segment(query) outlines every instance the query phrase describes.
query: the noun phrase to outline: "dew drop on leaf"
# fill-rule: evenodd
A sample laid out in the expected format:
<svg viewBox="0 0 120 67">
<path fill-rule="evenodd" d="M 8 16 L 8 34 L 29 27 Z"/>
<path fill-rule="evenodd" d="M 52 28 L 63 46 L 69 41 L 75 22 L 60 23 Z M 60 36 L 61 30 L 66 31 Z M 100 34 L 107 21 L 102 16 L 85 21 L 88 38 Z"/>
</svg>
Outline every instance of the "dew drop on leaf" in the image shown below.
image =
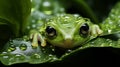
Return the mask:
<svg viewBox="0 0 120 67">
<path fill-rule="evenodd" d="M 54 56 L 53 60 L 57 60 L 56 56 L 55 58 Z"/>
<path fill-rule="evenodd" d="M 50 54 L 47 56 L 51 57 L 54 55 Z"/>
<path fill-rule="evenodd" d="M 108 30 L 108 33 L 111 33 L 112 30 Z"/>
<path fill-rule="evenodd" d="M 10 57 L 6 55 L 2 57 L 4 58 L 2 59 L 8 59 Z"/>
<path fill-rule="evenodd" d="M 28 48 L 27 47 L 25 44 L 21 44 L 19 48 L 20 48 L 20 50 L 24 51 Z"/>
<path fill-rule="evenodd" d="M 53 47 L 52 49 L 53 53 L 55 50 Z"/>
<path fill-rule="evenodd" d="M 34 24 L 33 23 L 32 28 L 35 28 L 37 26 Z"/>
<path fill-rule="evenodd" d="M 16 54 L 14 58 L 15 58 L 16 61 L 23 60 L 26 58 L 24 56 L 20 54 Z"/>
<path fill-rule="evenodd" d="M 27 26 L 28 31 L 30 28 L 30 26 Z"/>
<path fill-rule="evenodd" d="M 15 45 L 11 44 L 8 49 L 8 52 L 12 52 L 12 51 L 16 50 L 16 49 Z"/>
<path fill-rule="evenodd" d="M 9 57 L 7 54 L 7 52 L 2 52 L 0 55 L 2 58 L 3 59 L 8 59 Z"/>
<path fill-rule="evenodd" d="M 35 23 L 35 20 L 32 20 L 32 23 Z"/>
<path fill-rule="evenodd" d="M 73 50 L 68 49 L 67 52 L 68 53 L 69 53 Z"/>
<path fill-rule="evenodd" d="M 40 59 L 42 57 L 38 54 L 36 53 L 32 55 L 31 58 L 36 59 Z"/>
</svg>

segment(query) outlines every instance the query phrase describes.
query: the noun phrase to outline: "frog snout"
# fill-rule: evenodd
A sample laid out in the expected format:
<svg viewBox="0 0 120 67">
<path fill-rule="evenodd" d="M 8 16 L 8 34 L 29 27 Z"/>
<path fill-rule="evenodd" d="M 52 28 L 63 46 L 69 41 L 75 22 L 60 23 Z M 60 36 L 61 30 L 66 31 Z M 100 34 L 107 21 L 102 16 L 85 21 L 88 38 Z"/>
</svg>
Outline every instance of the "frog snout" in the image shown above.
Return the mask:
<svg viewBox="0 0 120 67">
<path fill-rule="evenodd" d="M 67 48 L 71 48 L 73 41 L 72 43 L 72 39 L 65 39 L 64 42 L 64 46 Z"/>
<path fill-rule="evenodd" d="M 72 34 L 68 33 L 70 34 L 66 33 L 65 37 L 64 35 L 63 47 L 67 48 L 71 48 L 73 45 L 73 38 Z"/>
</svg>

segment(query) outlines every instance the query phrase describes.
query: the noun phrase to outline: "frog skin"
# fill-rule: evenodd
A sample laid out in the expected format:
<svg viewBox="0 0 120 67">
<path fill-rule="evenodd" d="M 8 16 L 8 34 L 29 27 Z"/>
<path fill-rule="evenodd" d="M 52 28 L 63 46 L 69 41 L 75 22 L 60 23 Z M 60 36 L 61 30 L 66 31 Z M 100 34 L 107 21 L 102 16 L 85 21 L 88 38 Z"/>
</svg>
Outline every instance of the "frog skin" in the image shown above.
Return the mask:
<svg viewBox="0 0 120 67">
<path fill-rule="evenodd" d="M 90 40 L 97 37 L 98 36 L 102 33 L 102 31 L 98 25 L 92 23 L 89 19 L 74 15 L 70 14 L 62 14 L 51 18 L 47 20 L 45 24 L 41 27 L 40 28 L 39 32 L 37 32 L 33 33 L 30 37 L 31 37 L 32 40 L 33 38 L 32 45 L 33 47 L 37 47 L 38 45 L 38 41 L 42 42 L 41 43 L 41 46 L 44 46 L 42 47 L 46 46 L 46 42 L 50 43 L 51 45 L 63 48 L 73 48 L 79 46 L 81 46 Z"/>
</svg>

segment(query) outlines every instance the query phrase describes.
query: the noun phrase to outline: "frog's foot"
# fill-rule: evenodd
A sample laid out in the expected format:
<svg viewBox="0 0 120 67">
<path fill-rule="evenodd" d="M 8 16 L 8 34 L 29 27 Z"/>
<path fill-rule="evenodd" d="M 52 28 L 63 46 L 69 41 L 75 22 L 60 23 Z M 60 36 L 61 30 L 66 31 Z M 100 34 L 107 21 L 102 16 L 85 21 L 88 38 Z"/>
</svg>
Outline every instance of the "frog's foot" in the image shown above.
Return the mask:
<svg viewBox="0 0 120 67">
<path fill-rule="evenodd" d="M 39 42 L 43 48 L 44 46 L 45 48 L 46 44 L 45 38 L 43 38 L 41 34 L 37 32 L 34 33 L 31 33 L 30 38 L 31 40 L 32 38 L 32 47 L 36 48 L 37 46 L 38 48 Z"/>
<path fill-rule="evenodd" d="M 91 35 L 92 37 L 90 38 L 95 38 L 103 33 L 103 32 L 98 25 L 93 25 L 91 28 Z"/>
</svg>

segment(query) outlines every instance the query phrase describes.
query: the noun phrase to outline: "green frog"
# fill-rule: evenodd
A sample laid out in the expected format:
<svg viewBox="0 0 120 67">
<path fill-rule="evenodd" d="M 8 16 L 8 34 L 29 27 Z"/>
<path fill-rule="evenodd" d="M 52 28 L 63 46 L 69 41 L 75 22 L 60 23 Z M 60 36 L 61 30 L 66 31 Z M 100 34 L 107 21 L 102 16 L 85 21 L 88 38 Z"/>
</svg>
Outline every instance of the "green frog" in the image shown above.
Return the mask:
<svg viewBox="0 0 120 67">
<path fill-rule="evenodd" d="M 102 31 L 98 25 L 92 23 L 89 19 L 81 17 L 77 15 L 65 14 L 60 14 L 60 15 L 53 17 L 49 19 L 47 19 L 47 20 L 43 26 L 41 28 L 40 26 L 39 32 L 35 32 L 34 30 L 35 34 L 34 32 L 33 34 L 33 30 L 31 35 L 30 38 L 33 39 L 32 44 L 33 47 L 37 47 L 38 45 L 38 41 L 42 42 L 41 43 L 41 46 L 44 46 L 42 47 L 46 46 L 46 42 L 50 43 L 51 45 L 63 48 L 73 48 L 79 46 L 81 46 L 92 39 L 95 38 L 101 34 L 102 34 L 103 31 Z"/>
<path fill-rule="evenodd" d="M 120 18 L 119 14 L 120 10 L 120 3 L 119 1 L 111 11 L 108 18 L 100 24 L 96 24 L 92 23 L 94 21 L 92 21 L 88 18 L 83 17 L 78 15 L 79 14 L 73 14 L 65 13 L 64 8 L 61 7 L 62 3 L 59 3 L 59 0 L 32 0 L 35 6 L 31 9 L 31 15 L 29 19 L 30 26 L 29 24 L 25 32 L 30 32 L 30 33 L 20 38 L 18 38 L 12 39 L 5 44 L 5 48 L 0 54 L 0 60 L 3 64 L 8 65 L 10 65 L 18 63 L 22 63 L 26 62 L 32 64 L 46 63 L 47 62 L 61 61 L 68 56 L 72 55 L 76 53 L 82 49 L 84 49 L 88 47 L 120 47 L 120 37 L 115 41 L 112 39 L 108 38 L 108 39 L 105 37 L 110 36 L 112 35 L 110 34 L 118 34 L 119 36 L 120 30 L 120 23 L 119 18 Z M 62 50 L 56 49 L 57 48 L 63 49 L 63 52 L 61 55 L 60 52 L 62 52 Z M 64 52 L 64 48 L 65 50 L 67 52 Z M 81 1 L 83 1 L 83 0 L 79 0 Z M 82 2 L 81 2 L 82 4 L 84 3 Z"/>
</svg>

